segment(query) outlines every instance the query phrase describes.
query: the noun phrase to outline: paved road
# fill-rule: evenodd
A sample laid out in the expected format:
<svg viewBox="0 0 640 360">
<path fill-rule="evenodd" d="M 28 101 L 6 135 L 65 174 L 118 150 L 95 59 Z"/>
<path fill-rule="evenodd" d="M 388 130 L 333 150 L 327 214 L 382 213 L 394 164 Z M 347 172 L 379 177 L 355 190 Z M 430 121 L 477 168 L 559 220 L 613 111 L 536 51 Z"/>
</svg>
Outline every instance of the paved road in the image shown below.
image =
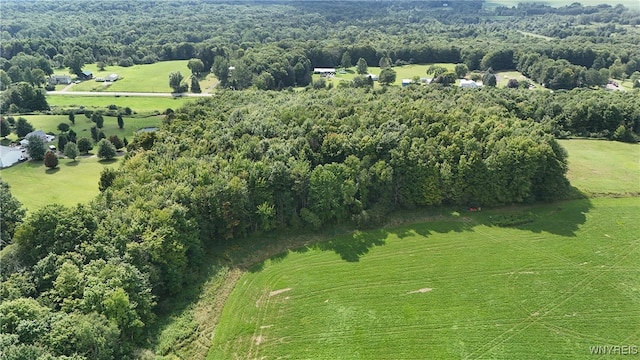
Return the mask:
<svg viewBox="0 0 640 360">
<path fill-rule="evenodd" d="M 203 93 L 199 94 L 189 93 L 151 93 L 147 92 L 143 93 L 137 92 L 103 92 L 81 91 L 48 91 L 46 95 L 69 95 L 92 96 L 124 97 L 210 97 L 214 94 Z"/>
</svg>

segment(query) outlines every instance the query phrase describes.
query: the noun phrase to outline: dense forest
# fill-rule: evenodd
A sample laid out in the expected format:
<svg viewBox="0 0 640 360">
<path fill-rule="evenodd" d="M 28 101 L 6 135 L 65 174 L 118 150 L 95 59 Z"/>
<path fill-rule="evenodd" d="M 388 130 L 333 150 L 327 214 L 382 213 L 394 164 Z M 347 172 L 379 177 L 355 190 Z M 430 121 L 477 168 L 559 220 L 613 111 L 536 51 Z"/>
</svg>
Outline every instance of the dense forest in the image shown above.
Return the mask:
<svg viewBox="0 0 640 360">
<path fill-rule="evenodd" d="M 4 359 L 135 359 L 137 349 L 150 346 L 154 322 L 162 313 L 158 305 L 179 294 L 193 280 L 198 267 L 213 249 L 232 247 L 249 235 L 287 230 L 312 231 L 333 225 L 367 228 L 382 225 L 386 215 L 397 210 L 442 206 L 473 207 L 550 201 L 573 196 L 566 175 L 567 156 L 556 137 L 587 136 L 634 142 L 640 132 L 639 91 L 610 92 L 597 88 L 610 78 L 640 77 L 639 13 L 622 7 L 573 5 L 560 8 L 537 5 L 485 9 L 481 1 L 427 2 L 303 2 L 86 2 L 6 1 L 2 6 L 0 70 L 4 87 L 2 112 L 47 109 L 42 79 L 59 67 L 75 72 L 89 62 L 126 65 L 178 59 L 198 59 L 222 81 L 220 92 L 180 109 L 167 109 L 161 130 L 141 133 L 127 145 L 127 154 L 120 169 L 105 168 L 99 180 L 100 195 L 88 204 L 69 207 L 52 204 L 27 215 L 2 182 L 0 277 L 0 357 Z M 430 86 L 334 87 L 314 86 L 310 70 L 317 66 L 340 66 L 345 58 L 352 66 L 360 59 L 373 66 L 441 62 L 465 64 L 469 70 L 516 69 L 555 91 L 532 91 L 526 88 L 464 89 L 437 84 Z M 555 38 L 550 40 L 523 33 Z"/>
<path fill-rule="evenodd" d="M 558 9 L 541 5 L 522 4 L 512 8 L 483 9 L 481 0 L 447 2 L 438 1 L 418 2 L 358 2 L 221 2 L 203 1 L 181 2 L 65 2 L 8 1 L 3 7 L 3 21 L 0 25 L 0 75 L 4 84 L 24 81 L 38 86 L 56 68 L 68 68 L 77 75 L 86 63 L 116 64 L 124 66 L 167 60 L 201 59 L 205 70 L 212 70 L 225 85 L 232 84 L 240 89 L 252 86 L 261 75 L 273 77 L 270 89 L 309 85 L 310 77 L 306 75 L 314 67 L 333 67 L 341 65 L 345 52 L 349 53 L 351 66 L 362 57 L 371 67 L 387 57 L 394 64 L 447 62 L 465 63 L 470 71 L 516 69 L 553 89 L 566 89 L 604 85 L 610 73 L 613 78 L 629 77 L 640 70 L 640 52 L 636 46 L 640 37 L 640 13 L 621 6 L 583 6 L 576 4 Z M 603 69 L 608 71 L 603 78 L 595 74 Z M 236 69 L 232 75 L 227 72 L 229 64 Z"/>
</svg>

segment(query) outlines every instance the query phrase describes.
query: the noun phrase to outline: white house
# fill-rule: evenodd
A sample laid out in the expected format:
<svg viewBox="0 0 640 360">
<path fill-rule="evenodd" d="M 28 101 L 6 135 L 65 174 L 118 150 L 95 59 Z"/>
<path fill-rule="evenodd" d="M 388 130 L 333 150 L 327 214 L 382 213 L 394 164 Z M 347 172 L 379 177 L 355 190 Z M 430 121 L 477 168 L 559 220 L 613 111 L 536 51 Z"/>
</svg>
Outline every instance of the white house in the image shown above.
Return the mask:
<svg viewBox="0 0 640 360">
<path fill-rule="evenodd" d="M 463 88 L 478 88 L 482 87 L 482 83 L 478 83 L 472 80 L 462 79 L 460 79 L 460 87 Z"/>
<path fill-rule="evenodd" d="M 368 76 L 370 78 L 372 79 L 370 80 L 376 81 L 380 80 L 379 79 L 378 75 L 373 74 L 369 73 Z"/>
<path fill-rule="evenodd" d="M 411 79 L 402 79 L 402 87 L 406 87 L 412 84 L 413 82 L 413 80 Z"/>
<path fill-rule="evenodd" d="M 20 142 L 21 146 L 27 146 L 29 142 L 28 138 L 32 136 L 37 136 L 41 138 L 46 143 L 53 141 L 55 137 L 56 136 L 48 135 L 42 130 L 37 130 L 27 134 Z"/>
<path fill-rule="evenodd" d="M 420 82 L 423 84 L 427 85 L 432 83 L 433 79 L 434 78 L 420 78 Z"/>
<path fill-rule="evenodd" d="M 22 148 L 16 147 L 0 146 L 0 168 L 5 168 L 11 166 L 16 163 L 20 161 L 23 156 L 21 149 Z"/>
<path fill-rule="evenodd" d="M 53 76 L 49 77 L 48 82 L 50 85 L 54 85 L 63 84 L 67 85 L 72 83 L 72 80 L 70 76 L 66 75 L 51 75 Z"/>
<path fill-rule="evenodd" d="M 334 68 L 314 68 L 314 72 L 315 74 L 319 74 L 324 77 L 333 76 L 336 74 L 336 69 Z"/>
<path fill-rule="evenodd" d="M 119 79 L 118 75 L 114 73 L 115 74 L 109 74 L 111 75 L 107 76 L 105 80 L 109 82 L 114 82 L 118 80 Z"/>
</svg>

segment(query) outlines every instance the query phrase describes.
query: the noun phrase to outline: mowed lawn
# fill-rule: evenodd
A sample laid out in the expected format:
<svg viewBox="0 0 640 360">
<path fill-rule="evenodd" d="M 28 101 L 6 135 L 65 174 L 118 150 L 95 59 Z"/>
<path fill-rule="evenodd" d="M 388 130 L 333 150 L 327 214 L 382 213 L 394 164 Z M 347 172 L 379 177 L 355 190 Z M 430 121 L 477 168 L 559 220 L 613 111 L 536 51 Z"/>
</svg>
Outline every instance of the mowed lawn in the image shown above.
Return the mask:
<svg viewBox="0 0 640 360">
<path fill-rule="evenodd" d="M 68 159 L 60 159 L 58 169 L 48 170 L 42 162 L 27 162 L 15 165 L 9 168 L 0 170 L 0 178 L 10 185 L 11 192 L 24 206 L 30 213 L 48 204 L 56 203 L 71 206 L 80 203 L 87 203 L 99 194 L 98 183 L 101 171 L 106 167 L 119 167 L 119 161 L 100 162 L 96 157 L 87 158 L 81 156 L 75 161 Z"/>
<path fill-rule="evenodd" d="M 422 78 L 433 78 L 433 74 L 427 74 L 427 70 L 432 66 L 440 66 L 444 67 L 449 71 L 455 72 L 455 63 L 436 63 L 423 65 L 414 64 L 392 67 L 396 74 L 396 80 L 393 85 L 402 86 L 402 79 L 412 79 L 416 76 Z M 508 81 L 512 78 L 519 80 L 527 80 L 531 83 L 535 84 L 539 89 L 544 89 L 539 85 L 527 78 L 521 73 L 517 71 L 504 71 L 496 73 L 497 87 L 506 87 Z M 341 68 L 337 68 L 337 73 L 335 77 L 327 78 L 327 82 L 332 82 L 335 87 L 339 82 L 344 80 L 351 81 L 357 75 L 355 67 L 351 67 L 344 75 L 340 73 Z M 372 74 L 379 75 L 381 71 L 379 67 L 368 66 L 368 72 Z M 320 75 L 314 74 L 313 79 L 316 80 L 320 78 Z M 451 86 L 459 86 L 459 80 L 458 80 Z M 376 81 L 375 86 L 380 86 Z"/>
<path fill-rule="evenodd" d="M 535 216 L 534 222 L 514 228 L 502 228 L 490 225 L 492 217 L 500 215 L 501 211 L 454 214 L 425 223 L 383 230 L 356 233 L 286 254 L 265 262 L 241 277 L 226 304 L 215 333 L 208 359 L 468 359 L 488 358 L 509 359 L 569 359 L 590 358 L 590 347 L 601 345 L 640 345 L 640 198 L 601 199 L 579 200 L 528 208 Z"/>
<path fill-rule="evenodd" d="M 580 190 L 589 194 L 640 193 L 640 145 L 601 140 L 573 139 L 569 140 L 559 140 L 560 144 L 568 151 L 569 170 L 567 176 L 571 183 Z"/>
<path fill-rule="evenodd" d="M 144 113 L 163 112 L 168 108 L 176 109 L 193 100 L 186 97 L 131 97 L 123 96 L 115 97 L 93 96 L 65 95 L 53 95 L 47 97 L 47 101 L 52 108 L 67 109 L 77 109 L 81 107 L 87 108 L 93 110 L 106 110 L 109 105 L 115 105 L 124 108 L 128 107 L 137 113 Z"/>
<path fill-rule="evenodd" d="M 60 203 L 66 205 L 73 205 L 77 203 L 86 203 L 93 199 L 98 193 L 98 183 L 102 169 L 106 166 L 119 166 L 118 161 L 106 162 L 100 162 L 96 157 L 88 158 L 82 155 L 76 162 L 61 157 L 59 167 L 53 170 L 47 170 L 43 163 L 30 161 L 16 164 L 9 168 L 0 170 L 0 177 L 11 186 L 11 193 L 30 211 L 34 211 L 47 204 L 54 203 Z M 118 135 L 121 139 L 126 137 L 130 142 L 140 128 L 159 127 L 162 121 L 161 117 L 154 116 L 145 118 L 124 118 L 124 128 L 119 130 L 116 117 L 105 117 L 103 130 L 107 136 Z M 69 123 L 67 115 L 25 115 L 24 117 L 37 129 L 58 134 L 57 125 L 62 122 Z M 81 114 L 76 116 L 76 123 L 70 127 L 77 133 L 77 137 L 84 137 L 91 138 L 90 129 L 95 124 Z M 57 146 L 58 138 L 49 144 Z M 10 138 L 16 141 L 16 135 L 12 134 Z M 93 155 L 96 150 L 94 145 Z"/>
<path fill-rule="evenodd" d="M 75 124 L 70 123 L 67 115 L 25 115 L 21 116 L 29 121 L 35 129 L 40 129 L 46 132 L 59 133 L 57 126 L 61 123 L 67 123 L 74 132 L 76 132 L 78 138 L 83 137 L 91 138 L 90 128 L 96 125 L 82 114 L 75 115 Z M 123 116 L 124 125 L 123 129 L 118 128 L 117 117 L 103 116 L 104 120 L 104 125 L 102 129 L 106 136 L 116 135 L 122 138 L 127 137 L 128 140 L 132 140 L 138 130 L 149 127 L 158 127 L 162 122 L 162 116 L 153 116 L 137 118 Z M 12 134 L 9 138 L 16 139 L 16 135 Z M 57 137 L 51 144 L 57 144 Z"/>
<path fill-rule="evenodd" d="M 97 64 L 88 64 L 82 69 L 92 71 L 94 78 L 106 77 L 114 73 L 119 76 L 119 80 L 108 86 L 104 83 L 93 80 L 84 81 L 71 87 L 69 91 L 92 91 L 137 92 L 145 92 L 168 93 L 172 91 L 169 85 L 169 74 L 178 70 L 183 76 L 186 83 L 190 85 L 191 70 L 187 67 L 188 60 L 177 60 L 175 61 L 165 61 L 152 64 L 147 64 L 135 65 L 130 67 L 112 66 L 107 66 L 104 71 L 98 71 Z M 203 91 L 216 83 L 214 75 L 210 75 L 199 83 Z"/>
</svg>

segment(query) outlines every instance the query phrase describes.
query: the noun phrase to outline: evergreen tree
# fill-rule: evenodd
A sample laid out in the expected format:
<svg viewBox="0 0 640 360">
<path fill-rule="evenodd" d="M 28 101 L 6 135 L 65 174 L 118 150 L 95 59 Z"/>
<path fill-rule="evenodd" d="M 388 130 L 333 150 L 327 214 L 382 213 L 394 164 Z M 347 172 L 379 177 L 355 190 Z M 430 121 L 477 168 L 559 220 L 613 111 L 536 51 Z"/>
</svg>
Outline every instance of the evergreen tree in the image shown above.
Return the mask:
<svg viewBox="0 0 640 360">
<path fill-rule="evenodd" d="M 201 90 L 199 82 L 197 78 L 198 77 L 192 76 L 191 79 L 191 92 L 194 93 L 201 93 Z"/>
<path fill-rule="evenodd" d="M 368 73 L 368 66 L 366 61 L 364 58 L 360 58 L 358 59 L 356 67 L 357 73 L 363 75 Z"/>
</svg>

